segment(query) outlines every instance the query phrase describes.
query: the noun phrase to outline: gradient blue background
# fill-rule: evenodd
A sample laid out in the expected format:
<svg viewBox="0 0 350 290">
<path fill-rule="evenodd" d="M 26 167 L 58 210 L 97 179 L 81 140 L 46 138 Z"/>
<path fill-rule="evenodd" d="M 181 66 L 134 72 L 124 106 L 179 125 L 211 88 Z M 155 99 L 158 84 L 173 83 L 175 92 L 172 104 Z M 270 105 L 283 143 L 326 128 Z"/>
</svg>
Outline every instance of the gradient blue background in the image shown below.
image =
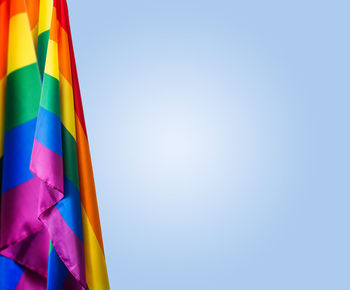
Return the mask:
<svg viewBox="0 0 350 290">
<path fill-rule="evenodd" d="M 259 1 L 136 0 L 132 1 L 69 1 L 71 23 L 95 174 L 111 289 L 134 290 L 196 290 L 264 289 L 271 290 L 350 289 L 350 152 L 350 81 L 349 1 Z"/>
</svg>

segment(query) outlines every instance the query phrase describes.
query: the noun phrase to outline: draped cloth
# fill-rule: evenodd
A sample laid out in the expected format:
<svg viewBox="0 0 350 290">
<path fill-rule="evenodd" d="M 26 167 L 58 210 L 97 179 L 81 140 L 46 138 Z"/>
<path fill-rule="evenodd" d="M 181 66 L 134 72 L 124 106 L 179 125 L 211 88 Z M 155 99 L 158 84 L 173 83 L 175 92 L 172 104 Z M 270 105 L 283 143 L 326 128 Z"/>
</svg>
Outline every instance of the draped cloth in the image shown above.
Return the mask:
<svg viewBox="0 0 350 290">
<path fill-rule="evenodd" d="M 0 227 L 0 289 L 72 289 L 109 289 L 108 279 L 90 155 L 72 42 L 67 5 L 66 0 L 0 0 L 0 130 L 1 196 Z"/>
</svg>

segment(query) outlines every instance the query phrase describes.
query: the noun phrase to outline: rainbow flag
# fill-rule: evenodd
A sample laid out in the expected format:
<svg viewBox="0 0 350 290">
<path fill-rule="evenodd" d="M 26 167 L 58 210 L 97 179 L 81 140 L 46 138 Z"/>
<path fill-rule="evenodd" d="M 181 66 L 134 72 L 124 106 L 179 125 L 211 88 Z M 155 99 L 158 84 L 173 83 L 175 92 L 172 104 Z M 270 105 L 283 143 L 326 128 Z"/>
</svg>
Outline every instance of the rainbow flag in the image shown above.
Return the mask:
<svg viewBox="0 0 350 290">
<path fill-rule="evenodd" d="M 109 285 L 106 266 L 89 148 L 73 49 L 66 0 L 0 0 L 0 137 L 1 191 L 0 232 L 0 290 L 13 289 L 36 290 L 45 289 L 109 289 Z"/>
</svg>

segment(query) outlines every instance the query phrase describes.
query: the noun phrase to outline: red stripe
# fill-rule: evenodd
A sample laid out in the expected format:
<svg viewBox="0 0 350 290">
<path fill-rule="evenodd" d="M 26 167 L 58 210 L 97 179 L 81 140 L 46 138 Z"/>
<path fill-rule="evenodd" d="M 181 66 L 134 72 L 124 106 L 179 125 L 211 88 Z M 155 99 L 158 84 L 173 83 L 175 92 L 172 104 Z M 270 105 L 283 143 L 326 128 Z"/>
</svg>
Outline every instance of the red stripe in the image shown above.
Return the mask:
<svg viewBox="0 0 350 290">
<path fill-rule="evenodd" d="M 57 18 L 63 28 L 67 31 L 67 22 L 66 15 L 64 11 L 64 0 L 55 0 L 55 2 L 54 4 L 56 8 L 57 14 Z"/>
<path fill-rule="evenodd" d="M 9 7 L 7 0 L 0 0 L 0 41 L 2 48 L 1 46 L 0 55 L 0 79 L 1 79 L 6 75 L 7 71 L 7 60 L 8 38 L 8 34 L 9 18 L 8 20 L 9 14 Z"/>
</svg>

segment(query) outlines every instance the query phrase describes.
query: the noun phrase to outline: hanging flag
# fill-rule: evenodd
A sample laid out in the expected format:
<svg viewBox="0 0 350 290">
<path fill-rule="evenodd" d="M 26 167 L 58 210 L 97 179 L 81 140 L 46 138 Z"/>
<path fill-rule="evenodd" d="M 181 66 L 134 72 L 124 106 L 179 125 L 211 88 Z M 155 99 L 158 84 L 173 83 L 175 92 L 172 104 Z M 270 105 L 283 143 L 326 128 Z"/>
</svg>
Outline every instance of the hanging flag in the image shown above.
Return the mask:
<svg viewBox="0 0 350 290">
<path fill-rule="evenodd" d="M 70 30 L 67 5 L 66 0 L 0 0 L 0 139 L 1 187 L 0 254 L 0 289 L 91 289 L 109 289 L 109 286 L 90 155 Z"/>
</svg>

